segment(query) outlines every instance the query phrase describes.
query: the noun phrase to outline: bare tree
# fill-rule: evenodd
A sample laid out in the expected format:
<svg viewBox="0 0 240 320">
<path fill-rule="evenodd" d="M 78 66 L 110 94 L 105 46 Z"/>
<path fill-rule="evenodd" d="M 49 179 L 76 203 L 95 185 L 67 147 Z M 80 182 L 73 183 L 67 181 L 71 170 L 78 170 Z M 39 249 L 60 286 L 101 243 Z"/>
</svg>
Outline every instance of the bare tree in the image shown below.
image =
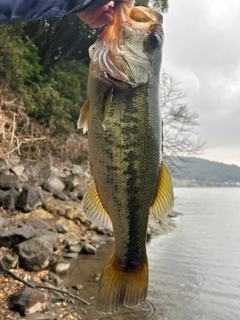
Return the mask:
<svg viewBox="0 0 240 320">
<path fill-rule="evenodd" d="M 198 120 L 199 116 L 196 112 L 189 109 L 185 102 L 186 93 L 182 86 L 175 77 L 163 71 L 161 78 L 161 90 L 160 94 L 162 110 L 164 138 L 163 142 L 164 148 L 164 154 L 167 155 L 167 162 L 170 162 L 170 166 L 172 171 L 176 168 L 183 167 L 183 157 L 195 155 L 203 151 L 206 142 L 202 142 L 196 128 L 199 125 Z M 173 160 L 171 156 L 177 157 Z"/>
</svg>

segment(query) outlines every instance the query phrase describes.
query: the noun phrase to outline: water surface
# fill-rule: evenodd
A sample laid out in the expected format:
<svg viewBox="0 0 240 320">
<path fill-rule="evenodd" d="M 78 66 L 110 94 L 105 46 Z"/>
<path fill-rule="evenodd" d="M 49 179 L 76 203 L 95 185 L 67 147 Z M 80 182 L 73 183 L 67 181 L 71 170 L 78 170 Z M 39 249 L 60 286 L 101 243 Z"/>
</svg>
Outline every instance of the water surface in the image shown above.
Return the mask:
<svg viewBox="0 0 240 320">
<path fill-rule="evenodd" d="M 175 210 L 184 213 L 176 219 L 177 228 L 166 235 L 153 237 L 147 246 L 149 262 L 150 275 L 148 299 L 145 304 L 132 310 L 124 309 L 118 314 L 101 316 L 95 312 L 93 306 L 82 309 L 80 313 L 83 319 L 106 319 L 126 320 L 130 319 L 177 320 L 240 320 L 240 188 L 176 188 L 175 193 L 176 198 L 175 205 Z M 112 243 L 100 248 L 97 256 L 82 256 L 72 263 L 71 275 L 68 276 L 68 284 L 82 283 L 84 287 L 81 293 L 82 297 L 88 300 L 96 294 L 97 283 L 94 279 L 95 275 L 101 271 L 112 250 Z"/>
<path fill-rule="evenodd" d="M 148 247 L 148 253 L 150 264 L 150 282 L 148 299 L 155 305 L 157 313 L 153 319 L 186 320 L 204 319 L 209 320 L 235 320 L 240 319 L 240 195 L 240 189 L 234 188 L 180 188 L 175 190 L 176 201 L 175 206 L 176 210 L 185 214 L 178 219 L 178 227 L 172 232 L 163 238 L 153 238 Z"/>
</svg>

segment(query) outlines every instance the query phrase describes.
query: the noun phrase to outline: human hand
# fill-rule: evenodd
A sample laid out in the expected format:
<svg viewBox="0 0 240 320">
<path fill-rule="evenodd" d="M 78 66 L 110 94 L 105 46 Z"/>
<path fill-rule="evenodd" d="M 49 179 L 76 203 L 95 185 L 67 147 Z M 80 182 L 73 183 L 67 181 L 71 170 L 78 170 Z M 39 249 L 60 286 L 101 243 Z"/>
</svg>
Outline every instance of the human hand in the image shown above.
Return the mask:
<svg viewBox="0 0 240 320">
<path fill-rule="evenodd" d="M 84 23 L 88 24 L 91 28 L 95 28 L 100 27 L 107 24 L 109 25 L 113 24 L 114 5 L 114 1 L 110 1 L 110 2 L 103 6 L 98 8 L 90 9 L 76 14 Z M 117 1 L 122 1 L 126 2 L 131 8 L 134 4 L 134 0 L 114 0 Z"/>
</svg>

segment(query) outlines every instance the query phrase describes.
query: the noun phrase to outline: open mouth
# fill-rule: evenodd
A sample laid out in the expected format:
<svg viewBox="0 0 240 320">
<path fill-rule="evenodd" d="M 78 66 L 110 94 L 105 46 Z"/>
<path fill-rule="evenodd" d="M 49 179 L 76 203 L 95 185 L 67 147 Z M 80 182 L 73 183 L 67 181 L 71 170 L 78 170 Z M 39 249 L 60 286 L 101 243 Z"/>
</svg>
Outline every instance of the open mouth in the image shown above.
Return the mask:
<svg viewBox="0 0 240 320">
<path fill-rule="evenodd" d="M 103 73 L 104 78 L 109 79 L 111 81 L 119 83 L 123 83 L 123 81 L 113 77 L 108 73 L 106 72 Z"/>
</svg>

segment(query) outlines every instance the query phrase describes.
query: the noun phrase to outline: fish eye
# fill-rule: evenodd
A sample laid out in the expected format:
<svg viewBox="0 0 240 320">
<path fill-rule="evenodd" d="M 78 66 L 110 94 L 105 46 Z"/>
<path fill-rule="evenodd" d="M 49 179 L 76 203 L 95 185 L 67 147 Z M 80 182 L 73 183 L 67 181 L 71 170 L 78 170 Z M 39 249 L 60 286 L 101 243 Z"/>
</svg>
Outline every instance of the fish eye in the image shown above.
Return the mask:
<svg viewBox="0 0 240 320">
<path fill-rule="evenodd" d="M 149 39 L 152 46 L 155 48 L 159 47 L 161 45 L 162 41 L 161 37 L 155 32 L 156 33 L 154 33 L 150 35 L 150 39 Z"/>
</svg>

